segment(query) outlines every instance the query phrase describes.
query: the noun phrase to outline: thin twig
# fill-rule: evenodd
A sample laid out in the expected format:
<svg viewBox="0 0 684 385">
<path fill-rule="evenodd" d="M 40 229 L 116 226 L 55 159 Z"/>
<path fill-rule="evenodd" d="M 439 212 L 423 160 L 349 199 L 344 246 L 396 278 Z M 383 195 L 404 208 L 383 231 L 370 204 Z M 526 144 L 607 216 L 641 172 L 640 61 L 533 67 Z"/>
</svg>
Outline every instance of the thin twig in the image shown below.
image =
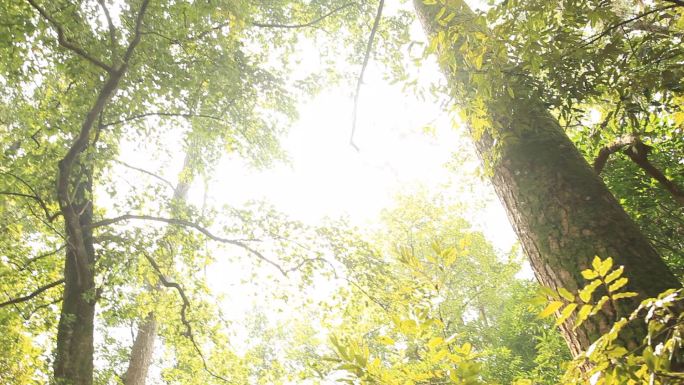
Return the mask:
<svg viewBox="0 0 684 385">
<path fill-rule="evenodd" d="M 358 100 L 365 71 L 367 67 L 372 49 L 374 38 L 378 28 L 382 15 L 384 0 L 380 0 L 374 21 L 367 43 L 363 63 L 357 81 L 354 98 L 354 102 L 352 120 L 352 126 L 350 138 L 350 144 L 356 151 L 360 151 L 359 147 L 354 142 L 354 137 L 356 129 L 358 105 Z"/>
<path fill-rule="evenodd" d="M 319 23 L 323 20 L 332 15 L 344 9 L 354 5 L 354 3 L 348 3 L 332 10 L 327 13 L 308 22 L 300 24 L 285 24 L 275 23 L 257 22 L 255 21 L 251 22 L 251 25 L 256 27 L 271 28 L 278 28 L 289 29 L 304 28 L 313 26 Z"/>
<path fill-rule="evenodd" d="M 113 122 L 104 123 L 100 126 L 105 127 L 122 124 L 126 123 L 130 121 L 142 119 L 149 117 L 155 116 L 170 117 L 195 118 L 204 118 L 223 122 L 225 120 L 216 116 L 204 114 L 189 113 L 175 112 L 149 112 L 145 113 L 142 113 L 129 116 Z"/>
<path fill-rule="evenodd" d="M 633 17 L 612 25 L 601 32 L 593 36 L 588 40 L 574 50 L 580 49 L 595 42 L 605 36 L 609 34 L 613 31 L 627 24 L 631 23 L 649 15 L 658 12 L 670 9 L 675 7 L 678 5 L 671 5 L 663 7 L 655 8 L 637 15 Z"/>
<path fill-rule="evenodd" d="M 283 276 L 287 276 L 287 271 L 277 263 L 267 258 L 260 252 L 247 245 L 244 240 L 230 239 L 221 237 L 214 234 L 204 227 L 189 221 L 181 219 L 168 218 L 145 215 L 140 215 L 126 214 L 118 217 L 102 220 L 91 224 L 89 228 L 95 228 L 131 220 L 139 220 L 156 221 L 179 226 L 188 227 L 196 230 L 213 240 L 219 242 L 237 246 L 247 251 L 261 260 L 275 267 Z"/>
<path fill-rule="evenodd" d="M 175 190 L 174 186 L 171 182 L 164 178 L 150 171 L 140 168 L 131 165 L 127 163 L 117 159 L 114 160 L 114 161 L 126 167 L 136 171 L 144 173 L 153 177 L 159 180 L 168 186 L 173 190 Z"/>
</svg>

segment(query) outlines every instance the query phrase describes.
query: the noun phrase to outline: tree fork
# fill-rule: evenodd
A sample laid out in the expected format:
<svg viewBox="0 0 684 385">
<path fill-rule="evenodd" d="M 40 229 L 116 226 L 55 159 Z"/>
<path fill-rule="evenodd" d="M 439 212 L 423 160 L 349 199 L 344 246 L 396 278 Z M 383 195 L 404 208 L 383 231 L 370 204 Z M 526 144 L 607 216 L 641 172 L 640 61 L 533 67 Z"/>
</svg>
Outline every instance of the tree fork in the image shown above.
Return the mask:
<svg viewBox="0 0 684 385">
<path fill-rule="evenodd" d="M 576 290 L 586 285 L 580 271 L 590 267 L 593 256 L 613 257 L 615 264 L 625 266 L 625 276 L 629 278 L 628 290 L 637 292 L 641 296 L 620 302 L 616 315 L 608 307 L 573 331 L 573 320 L 568 320 L 561 325 L 561 330 L 574 356 L 586 350 L 595 339 L 609 330 L 616 317 L 628 315 L 644 297 L 652 297 L 667 289 L 681 287 L 680 283 L 671 272 L 643 234 L 629 217 L 563 131 L 557 120 L 547 110 L 541 100 L 517 77 L 508 77 L 516 93 L 497 93 L 485 102 L 491 122 L 495 123 L 489 132 L 473 135 L 481 159 L 490 159 L 494 153 L 499 158 L 491 164 L 492 173 L 491 180 L 530 261 L 536 277 L 545 286 Z M 415 8 L 428 36 L 433 38 L 441 32 L 448 34 L 451 27 L 467 31 L 487 33 L 485 29 L 476 23 L 476 16 L 462 0 L 450 0 L 444 5 L 425 5 L 422 0 L 414 0 Z M 640 324 L 625 330 L 621 336 L 628 346 L 638 346 L 646 329 Z M 442 62 L 442 69 L 451 86 L 465 83 L 463 73 Z M 451 43 L 447 43 L 437 49 L 463 61 L 463 54 Z M 448 10 L 442 15 L 457 14 L 448 21 L 436 22 L 436 17 L 445 6 Z"/>
</svg>

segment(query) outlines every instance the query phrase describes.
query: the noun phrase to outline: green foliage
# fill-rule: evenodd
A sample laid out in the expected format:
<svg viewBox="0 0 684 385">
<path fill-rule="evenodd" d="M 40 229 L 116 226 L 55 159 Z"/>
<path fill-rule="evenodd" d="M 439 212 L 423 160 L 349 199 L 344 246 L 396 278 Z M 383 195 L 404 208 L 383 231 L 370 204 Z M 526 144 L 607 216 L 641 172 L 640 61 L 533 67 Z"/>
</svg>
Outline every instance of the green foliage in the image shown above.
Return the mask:
<svg viewBox="0 0 684 385">
<path fill-rule="evenodd" d="M 684 314 L 681 309 L 683 299 L 681 290 L 668 290 L 657 297 L 643 300 L 630 315 L 619 315 L 616 303 L 621 300 L 634 297 L 639 294 L 622 290 L 627 283 L 627 278 L 622 277 L 623 267 L 613 268 L 613 262 L 611 258 L 603 260 L 595 256 L 591 269 L 583 270 L 582 275 L 590 282 L 577 292 L 577 296 L 560 287 L 557 291 L 549 289 L 543 291 L 553 299 L 546 308 L 540 313 L 540 317 L 547 317 L 557 313 L 557 326 L 573 315 L 575 328 L 588 320 L 604 307 L 610 307 L 615 319 L 608 331 L 591 344 L 587 350 L 572 360 L 561 384 L 584 384 L 588 383 L 605 385 L 620 384 L 676 384 L 681 382 L 682 348 L 681 343 Z M 639 346 L 628 345 L 621 337 L 630 323 L 645 323 L 647 332 Z M 593 295 L 600 287 L 604 294 L 595 299 Z"/>
<path fill-rule="evenodd" d="M 515 260 L 516 253 L 506 256 L 496 253 L 481 233 L 472 230 L 466 221 L 454 214 L 458 209 L 425 192 L 398 198 L 396 208 L 384 212 L 386 228 L 379 233 L 376 242 L 383 252 L 365 258 L 372 270 L 364 270 L 364 275 L 357 275 L 352 264 L 349 279 L 350 285 L 344 310 L 344 321 L 337 327 L 331 342 L 335 355 L 331 358 L 337 365 L 330 370 L 346 371 L 347 381 L 359 380 L 363 383 L 428 383 L 432 381 L 451 383 L 510 383 L 519 378 L 534 378 L 539 384 L 553 384 L 562 374 L 559 367 L 569 356 L 558 332 L 546 322 L 537 318 L 538 306 L 530 302 L 537 285 L 514 277 L 520 266 Z"/>
</svg>

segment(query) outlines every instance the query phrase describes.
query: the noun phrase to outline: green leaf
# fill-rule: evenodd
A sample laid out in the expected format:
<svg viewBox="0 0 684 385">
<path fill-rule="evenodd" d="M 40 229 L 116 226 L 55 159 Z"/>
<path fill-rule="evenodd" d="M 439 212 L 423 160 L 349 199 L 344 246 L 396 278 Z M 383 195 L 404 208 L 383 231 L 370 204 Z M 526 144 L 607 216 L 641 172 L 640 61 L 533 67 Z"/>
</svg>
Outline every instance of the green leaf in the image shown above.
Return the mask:
<svg viewBox="0 0 684 385">
<path fill-rule="evenodd" d="M 584 304 L 580 309 L 577 316 L 573 330 L 581 325 L 589 316 L 593 308 L 593 306 L 592 305 Z"/>
<path fill-rule="evenodd" d="M 566 306 L 561 313 L 560 317 L 556 320 L 555 325 L 557 326 L 561 324 L 570 317 L 570 316 L 577 307 L 578 305 L 574 303 L 571 303 Z"/>
<path fill-rule="evenodd" d="M 434 337 L 432 338 L 431 338 L 427 345 L 431 350 L 442 344 L 444 340 L 440 337 Z"/>
<path fill-rule="evenodd" d="M 628 279 L 625 277 L 619 279 L 613 283 L 608 287 L 608 291 L 611 293 L 617 291 L 628 283 Z"/>
<path fill-rule="evenodd" d="M 620 266 L 620 267 L 612 272 L 606 276 L 605 281 L 606 284 L 608 284 L 621 276 L 624 270 L 624 266 Z"/>
<path fill-rule="evenodd" d="M 564 298 L 571 302 L 573 302 L 575 299 L 574 295 L 569 291 L 566 289 L 562 287 L 558 289 L 558 293 Z"/>
<path fill-rule="evenodd" d="M 543 311 L 539 313 L 538 317 L 540 318 L 544 318 L 548 317 L 554 313 L 563 306 L 563 302 L 559 301 L 551 301 Z"/>
<path fill-rule="evenodd" d="M 617 293 L 613 295 L 613 299 L 615 300 L 619 299 L 635 297 L 638 296 L 638 293 L 632 292 L 624 292 L 620 293 Z"/>
<path fill-rule="evenodd" d="M 600 286 L 601 282 L 599 279 L 593 281 L 582 289 L 579 293 L 579 297 L 583 302 L 588 303 L 590 302 L 592 293 L 593 293 L 598 286 Z"/>
<path fill-rule="evenodd" d="M 595 271 L 591 269 L 586 269 L 581 272 L 581 273 L 584 278 L 588 280 L 590 280 L 598 277 L 598 273 Z"/>
<path fill-rule="evenodd" d="M 601 262 L 600 267 L 596 269 L 599 274 L 601 277 L 605 276 L 612 267 L 613 265 L 613 259 L 610 257 L 605 260 Z"/>
</svg>

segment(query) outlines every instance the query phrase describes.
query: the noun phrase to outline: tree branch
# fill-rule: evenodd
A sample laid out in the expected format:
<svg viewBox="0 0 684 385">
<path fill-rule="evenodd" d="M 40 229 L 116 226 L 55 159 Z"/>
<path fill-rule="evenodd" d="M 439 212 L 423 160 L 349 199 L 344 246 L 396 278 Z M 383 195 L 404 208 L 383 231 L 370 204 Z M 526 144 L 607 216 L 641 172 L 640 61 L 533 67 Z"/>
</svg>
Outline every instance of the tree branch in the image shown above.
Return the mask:
<svg viewBox="0 0 684 385">
<path fill-rule="evenodd" d="M 135 167 L 127 163 L 117 159 L 114 160 L 114 161 L 126 167 L 139 172 L 144 173 L 153 177 L 159 180 L 168 186 L 173 190 L 176 188 L 171 182 L 164 178 L 152 172 L 148 171 L 144 169 Z"/>
<path fill-rule="evenodd" d="M 348 3 L 341 6 L 330 11 L 329 12 L 310 21 L 302 24 L 287 24 L 273 23 L 257 22 L 255 21 L 251 22 L 251 25 L 256 27 L 271 28 L 275 28 L 292 29 L 310 27 L 315 25 L 321 22 L 321 21 L 334 14 L 355 4 L 353 3 Z"/>
<path fill-rule="evenodd" d="M 141 39 L 141 35 L 142 23 L 149 4 L 149 0 L 143 0 L 140 9 L 136 18 L 136 22 L 135 27 L 133 38 L 132 38 L 124 55 L 123 62 L 127 65 L 132 55 L 135 48 L 139 43 Z"/>
<path fill-rule="evenodd" d="M 604 167 L 609 156 L 616 152 L 621 151 L 625 153 L 630 159 L 647 173 L 651 177 L 658 181 L 673 197 L 676 202 L 684 207 L 684 190 L 674 182 L 668 178 L 665 174 L 649 161 L 648 156 L 651 150 L 651 147 L 643 143 L 637 135 L 631 134 L 617 139 L 617 140 L 601 149 L 597 157 L 594 162 L 594 169 L 599 175 Z"/>
<path fill-rule="evenodd" d="M 106 64 L 88 53 L 82 48 L 71 42 L 65 35 L 64 29 L 53 17 L 48 14 L 44 8 L 37 4 L 35 0 L 26 0 L 33 8 L 37 10 L 40 15 L 56 30 L 59 44 L 63 47 L 73 52 L 92 64 L 103 69 L 108 72 L 113 72 L 112 66 Z"/>
<path fill-rule="evenodd" d="M 127 122 L 135 120 L 142 119 L 153 116 L 173 117 L 192 118 L 196 117 L 199 118 L 204 118 L 224 122 L 222 118 L 216 116 L 203 114 L 186 113 L 162 112 L 149 112 L 147 113 L 142 113 L 123 118 L 117 121 L 110 122 L 101 124 L 102 127 L 106 127 L 116 125 L 123 124 Z"/>
<path fill-rule="evenodd" d="M 18 196 L 29 198 L 35 200 L 40 206 L 48 220 L 50 222 L 54 221 L 55 218 L 61 214 L 59 213 L 51 214 L 45 202 L 31 185 L 22 178 L 12 173 L 8 172 L 0 172 L 2 174 L 8 175 L 18 180 L 30 190 L 32 194 L 28 194 L 12 192 L 0 192 L 0 194 Z"/>
<path fill-rule="evenodd" d="M 358 100 L 365 71 L 367 67 L 372 50 L 372 46 L 374 41 L 374 37 L 377 31 L 382 15 L 384 4 L 384 0 L 380 0 L 374 21 L 367 43 L 361 70 L 358 77 L 355 91 L 352 121 L 352 127 L 350 137 L 350 144 L 356 151 L 360 151 L 358 147 L 354 142 L 354 137 L 356 129 L 358 105 Z"/>
<path fill-rule="evenodd" d="M 126 214 L 118 217 L 107 219 L 92 223 L 90 227 L 94 228 L 106 226 L 121 222 L 132 220 L 139 220 L 156 221 L 179 226 L 188 227 L 196 230 L 211 239 L 218 242 L 237 246 L 247 251 L 261 260 L 275 267 L 283 276 L 287 276 L 287 271 L 277 263 L 265 257 L 262 253 L 246 244 L 244 240 L 229 239 L 215 235 L 207 229 L 195 223 L 181 219 L 166 218 L 147 215 L 140 215 Z"/>
<path fill-rule="evenodd" d="M 105 0 L 98 0 L 98 3 L 101 7 L 107 21 L 109 34 L 110 43 L 110 47 L 112 55 L 113 60 L 116 56 L 117 47 L 116 40 L 116 31 L 108 9 L 105 3 Z"/>
<path fill-rule="evenodd" d="M 626 155 L 628 156 L 651 177 L 658 181 L 673 197 L 676 202 L 682 206 L 684 206 L 684 190 L 667 177 L 667 176 L 648 160 L 648 154 L 652 148 L 637 139 L 636 143 L 625 151 Z"/>
<path fill-rule="evenodd" d="M 638 139 L 636 135 L 630 134 L 619 138 L 614 141 L 600 150 L 598 155 L 594 161 L 593 166 L 594 169 L 597 174 L 601 173 L 610 155 L 616 152 L 623 150 L 625 147 L 633 145 Z"/>
<path fill-rule="evenodd" d="M 45 291 L 56 286 L 63 284 L 65 280 L 63 278 L 56 281 L 43 286 L 39 288 L 33 292 L 25 296 L 20 297 L 16 298 L 0 303 L 0 308 L 30 300 Z"/>
<path fill-rule="evenodd" d="M 143 251 L 144 255 L 157 274 L 163 286 L 175 289 L 182 299 L 182 304 L 180 313 L 181 321 L 186 330 L 183 335 L 190 340 L 201 360 L 205 371 L 215 378 L 225 382 L 230 383 L 229 380 L 213 372 L 209 367 L 203 353 L 202 352 L 194 337 L 192 326 L 187 318 L 187 310 L 190 306 L 190 302 L 181 285 L 175 282 L 168 280 L 162 272 L 159 266 L 153 258 L 147 253 Z"/>
<path fill-rule="evenodd" d="M 595 42 L 605 36 L 609 34 L 613 31 L 627 24 L 631 23 L 649 15 L 658 12 L 677 7 L 675 4 L 657 8 L 655 8 L 637 15 L 633 17 L 612 25 L 601 32 L 593 36 L 575 49 L 580 49 L 585 47 Z"/>
</svg>

